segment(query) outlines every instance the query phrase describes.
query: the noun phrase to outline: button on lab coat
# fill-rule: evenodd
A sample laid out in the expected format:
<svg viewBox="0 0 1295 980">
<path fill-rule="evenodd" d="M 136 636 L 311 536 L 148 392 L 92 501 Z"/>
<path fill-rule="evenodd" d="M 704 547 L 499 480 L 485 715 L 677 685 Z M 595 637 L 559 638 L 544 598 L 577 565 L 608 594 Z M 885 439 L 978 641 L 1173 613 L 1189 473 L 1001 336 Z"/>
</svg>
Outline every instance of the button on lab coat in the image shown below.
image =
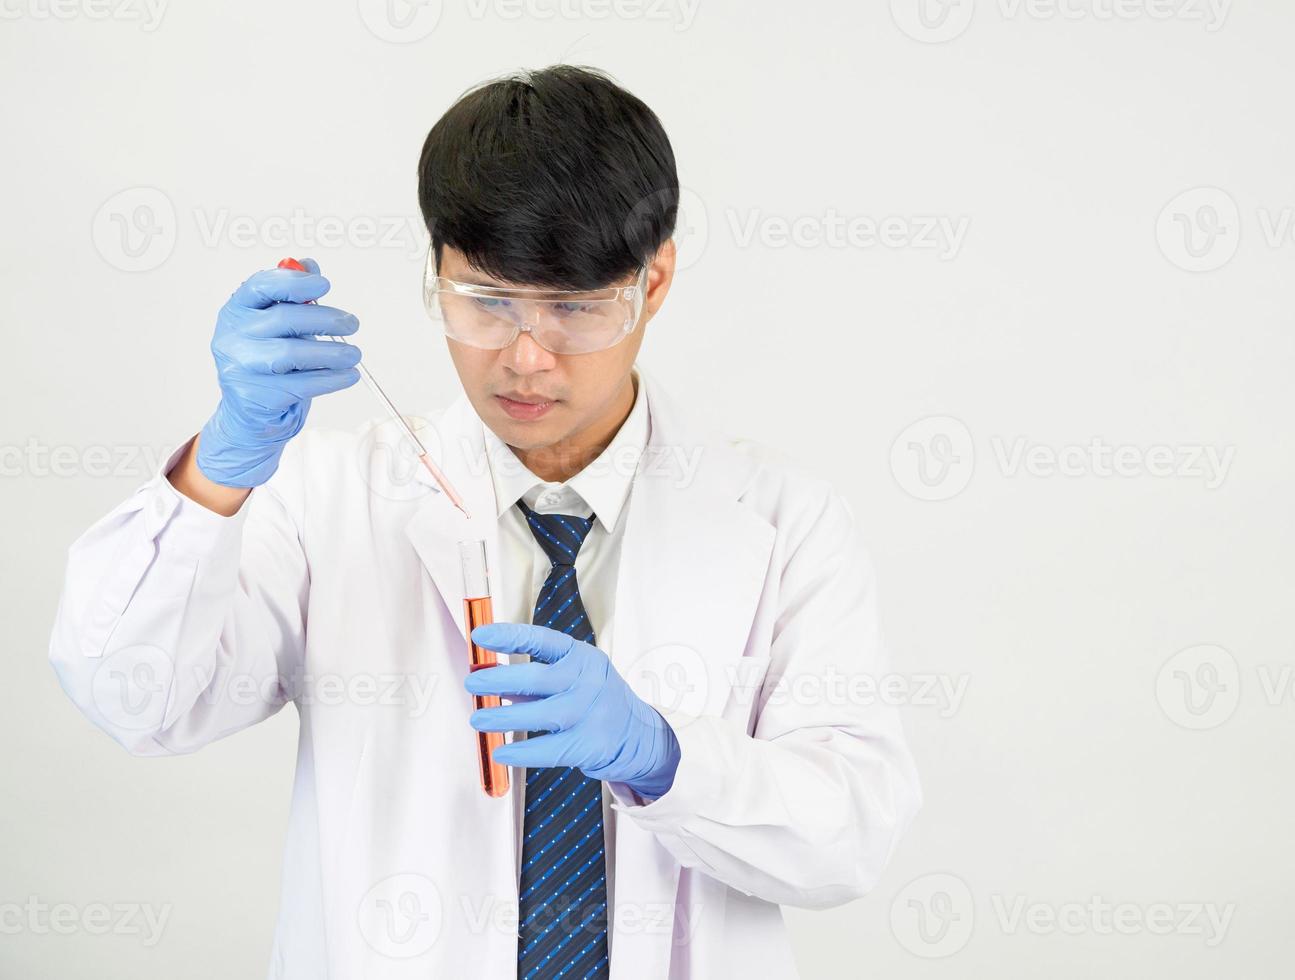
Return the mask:
<svg viewBox="0 0 1295 980">
<path fill-rule="evenodd" d="M 294 704 L 300 717 L 300 740 L 271 977 L 289 980 L 515 976 L 517 899 L 514 808 L 479 788 L 464 679 L 467 669 L 458 540 L 483 537 L 496 581 L 510 589 L 494 520 L 466 520 L 437 491 L 387 422 L 353 433 L 307 432 L 290 444 L 278 472 L 233 517 L 223 518 L 182 497 L 159 474 L 73 544 L 49 654 L 66 692 L 90 719 L 133 753 L 146 757 L 190 752 Z M 612 782 L 616 883 L 611 919 L 610 968 L 614 980 L 796 975 L 779 904 L 825 909 L 871 889 L 920 803 L 919 785 L 896 711 L 873 697 L 839 697 L 886 673 L 872 575 L 850 507 L 829 485 L 698 426 L 649 373 L 640 369 L 651 407 L 651 437 L 633 480 L 618 571 L 611 655 L 616 669 L 675 729 L 682 755 L 674 786 L 652 803 Z M 496 514 L 481 423 L 464 395 L 420 421 L 421 434 L 474 515 Z"/>
</svg>

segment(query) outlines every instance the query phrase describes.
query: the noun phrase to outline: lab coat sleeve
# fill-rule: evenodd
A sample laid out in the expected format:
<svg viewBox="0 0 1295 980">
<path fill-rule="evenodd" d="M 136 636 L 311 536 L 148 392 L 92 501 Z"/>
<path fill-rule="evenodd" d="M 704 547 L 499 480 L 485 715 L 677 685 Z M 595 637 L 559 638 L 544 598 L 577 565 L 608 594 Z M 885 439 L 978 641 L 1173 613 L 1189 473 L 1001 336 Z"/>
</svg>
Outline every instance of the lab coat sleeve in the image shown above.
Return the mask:
<svg viewBox="0 0 1295 980">
<path fill-rule="evenodd" d="M 253 492 L 233 517 L 220 516 L 177 492 L 165 476 L 183 448 L 131 497 L 85 532 L 69 549 L 65 581 L 50 642 L 50 660 L 66 693 L 89 719 L 135 755 L 150 756 L 185 753 L 272 715 L 285 703 L 302 658 L 309 579 L 305 555 L 289 506 L 300 484 L 297 444 L 285 451 L 278 474 Z"/>
<path fill-rule="evenodd" d="M 886 666 L 879 626 L 873 574 L 846 500 L 830 491 L 797 543 L 784 546 L 769 669 L 756 693 L 752 734 L 732 716 L 694 716 L 659 707 L 678 737 L 682 756 L 670 791 L 650 802 L 622 784 L 609 784 L 614 808 L 655 835 L 683 866 L 697 869 L 744 893 L 775 903 L 812 908 L 828 908 L 864 895 L 875 883 L 921 803 L 920 786 L 895 707 L 879 698 Z"/>
</svg>

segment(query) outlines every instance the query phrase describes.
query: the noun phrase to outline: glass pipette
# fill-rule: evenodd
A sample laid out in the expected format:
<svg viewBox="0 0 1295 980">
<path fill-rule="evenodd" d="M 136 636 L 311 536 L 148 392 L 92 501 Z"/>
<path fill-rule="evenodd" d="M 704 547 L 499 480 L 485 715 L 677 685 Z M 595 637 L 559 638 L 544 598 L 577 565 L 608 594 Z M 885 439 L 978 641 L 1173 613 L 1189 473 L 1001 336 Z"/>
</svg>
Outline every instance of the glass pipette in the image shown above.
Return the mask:
<svg viewBox="0 0 1295 980">
<path fill-rule="evenodd" d="M 464 517 L 470 519 L 471 515 L 466 509 L 460 496 L 443 473 L 431 458 L 426 448 L 364 365 L 360 363 L 357 368 L 363 381 L 380 402 L 415 449 L 420 461 L 453 505 L 463 513 Z M 278 263 L 278 267 L 297 271 L 308 272 L 306 268 L 294 258 L 286 258 Z M 344 337 L 329 335 L 327 339 L 340 343 L 345 344 Z"/>
</svg>

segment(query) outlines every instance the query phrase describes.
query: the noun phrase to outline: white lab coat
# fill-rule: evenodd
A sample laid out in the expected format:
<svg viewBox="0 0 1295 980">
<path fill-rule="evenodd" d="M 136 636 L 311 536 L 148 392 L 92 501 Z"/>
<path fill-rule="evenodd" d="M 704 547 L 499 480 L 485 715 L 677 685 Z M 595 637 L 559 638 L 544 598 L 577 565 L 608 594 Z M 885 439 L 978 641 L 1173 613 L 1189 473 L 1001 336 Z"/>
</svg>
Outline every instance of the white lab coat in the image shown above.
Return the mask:
<svg viewBox="0 0 1295 980">
<path fill-rule="evenodd" d="M 356 434 L 310 432 L 293 441 L 276 475 L 233 518 L 222 518 L 179 496 L 160 474 L 73 544 L 50 656 L 67 693 L 90 719 L 139 756 L 187 752 L 263 719 L 293 700 L 300 715 L 300 742 L 271 977 L 295 980 L 515 976 L 514 806 L 480 792 L 463 678 L 467 669 L 458 540 L 484 537 L 497 582 L 510 575 L 497 561 L 495 520 L 465 520 L 400 449 L 393 425 L 380 424 Z M 613 980 L 797 976 L 779 904 L 824 909 L 870 890 L 920 803 L 920 788 L 895 709 L 844 682 L 886 673 L 872 574 L 847 502 L 823 481 L 766 461 L 751 447 L 700 430 L 648 372 L 639 370 L 649 392 L 651 435 L 631 491 L 616 592 L 612 661 L 641 696 L 656 705 L 676 730 L 683 757 L 672 790 L 649 805 L 612 783 L 616 874 L 610 959 Z M 475 516 L 496 513 L 480 420 L 464 396 L 420 422 L 421 432 Z"/>
</svg>

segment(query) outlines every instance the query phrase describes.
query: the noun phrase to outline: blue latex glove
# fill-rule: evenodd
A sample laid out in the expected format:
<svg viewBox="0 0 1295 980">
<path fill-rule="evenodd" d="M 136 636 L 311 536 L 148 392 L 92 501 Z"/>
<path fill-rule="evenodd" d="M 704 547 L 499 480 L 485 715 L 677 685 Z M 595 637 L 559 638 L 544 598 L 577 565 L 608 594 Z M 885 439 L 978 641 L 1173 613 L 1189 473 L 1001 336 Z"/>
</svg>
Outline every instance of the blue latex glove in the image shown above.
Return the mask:
<svg viewBox="0 0 1295 980">
<path fill-rule="evenodd" d="M 312 259 L 304 259 L 307 272 L 279 269 L 260 271 L 245 281 L 220 310 L 211 347 L 216 364 L 222 399 L 216 411 L 201 431 L 196 459 L 200 471 L 213 482 L 232 487 L 254 487 L 265 482 L 274 473 L 285 445 L 303 426 L 313 397 L 348 387 L 358 380 L 359 349 L 314 337 L 353 334 L 359 327 L 355 316 L 333 307 L 305 304 L 324 295 L 331 286 Z"/>
<path fill-rule="evenodd" d="M 574 766 L 593 779 L 625 783 L 643 797 L 656 798 L 665 794 L 673 783 L 681 754 L 674 732 L 657 710 L 639 698 L 619 675 L 603 650 L 547 627 L 509 623 L 498 623 L 477 627 L 471 637 L 480 646 L 500 652 L 530 654 L 532 663 L 506 664 L 470 673 L 463 684 L 471 694 L 537 697 L 533 701 L 473 711 L 469 723 L 479 731 L 547 731 L 552 733 L 504 745 L 494 751 L 494 760 L 510 766 L 527 767 Z"/>
</svg>

